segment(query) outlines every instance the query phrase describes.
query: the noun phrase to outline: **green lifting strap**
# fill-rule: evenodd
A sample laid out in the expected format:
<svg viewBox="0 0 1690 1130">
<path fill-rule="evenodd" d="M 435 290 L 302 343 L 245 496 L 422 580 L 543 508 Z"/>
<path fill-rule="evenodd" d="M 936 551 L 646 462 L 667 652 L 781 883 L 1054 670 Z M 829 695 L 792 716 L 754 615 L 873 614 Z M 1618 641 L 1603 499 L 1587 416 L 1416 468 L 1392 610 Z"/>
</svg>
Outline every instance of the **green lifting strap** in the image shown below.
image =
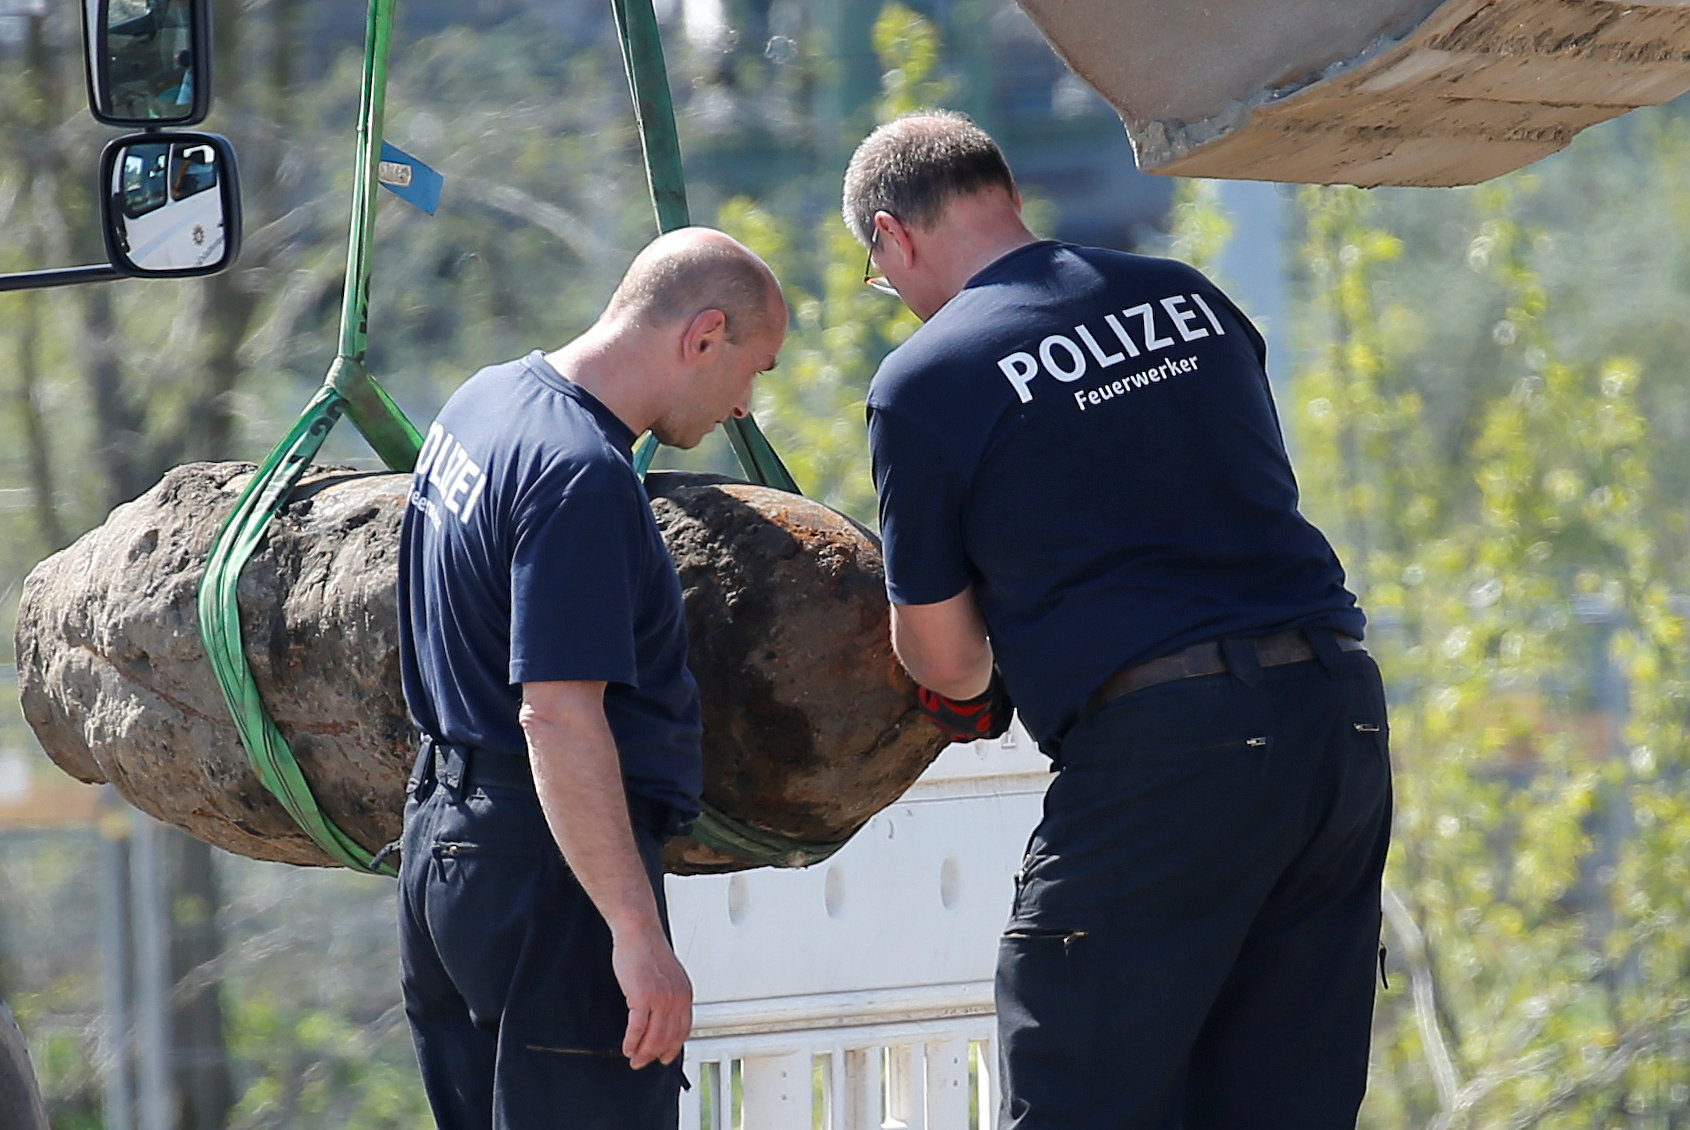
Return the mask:
<svg viewBox="0 0 1690 1130">
<path fill-rule="evenodd" d="M 657 22 L 650 0 L 611 0 L 619 34 L 644 155 L 650 192 L 660 231 L 669 231 L 689 223 L 684 177 L 673 108 Z M 702 844 L 757 865 L 788 868 L 808 866 L 832 856 L 844 843 L 811 843 L 752 827 L 706 804 L 690 834 Z M 802 494 L 793 478 L 755 422 L 750 416 L 744 419 L 731 418 L 724 423 L 731 444 L 748 479 L 759 484 Z M 635 469 L 644 476 L 660 444 L 648 433 L 635 450 Z"/>
<path fill-rule="evenodd" d="M 660 233 L 690 224 L 682 163 L 672 101 L 659 31 L 651 0 L 611 0 L 639 128 L 650 193 Z M 797 484 L 753 418 L 729 418 L 724 424 L 730 442 L 749 481 L 801 495 Z M 658 443 L 649 435 L 643 439 L 636 454 L 636 469 L 644 474 L 655 455 Z"/>
<path fill-rule="evenodd" d="M 242 568 L 263 537 L 270 519 L 280 510 L 346 404 L 339 393 L 325 385 L 259 469 L 220 532 L 199 591 L 200 631 L 220 688 L 236 724 L 249 759 L 262 782 L 317 845 L 337 861 L 354 869 L 369 870 L 372 851 L 356 843 L 321 811 L 289 747 L 266 708 L 244 654 L 237 591 Z"/>
<path fill-rule="evenodd" d="M 340 415 L 347 414 L 390 469 L 406 472 L 413 466 L 421 444 L 420 434 L 364 367 L 370 262 L 390 38 L 395 0 L 370 0 L 357 143 L 357 162 L 339 352 L 323 384 L 284 439 L 273 450 L 242 493 L 214 543 L 197 598 L 201 636 L 221 690 L 251 764 L 265 786 L 321 849 L 338 862 L 358 870 L 397 874 L 392 865 L 376 864 L 371 848 L 356 843 L 321 810 L 288 745 L 265 706 L 245 656 L 237 597 L 240 574 Z"/>
<path fill-rule="evenodd" d="M 325 380 L 346 398 L 346 412 L 388 467 L 396 471 L 409 471 L 414 465 L 423 441 L 419 432 L 364 367 L 367 342 L 369 292 L 381 146 L 383 134 L 388 64 L 395 0 L 369 0 L 357 141 L 356 165 L 338 355 Z"/>
<path fill-rule="evenodd" d="M 829 858 L 847 843 L 849 839 L 833 842 L 809 842 L 756 828 L 734 819 L 705 803 L 691 831 L 693 838 L 707 846 L 761 865 L 789 868 L 807 867 Z"/>
</svg>

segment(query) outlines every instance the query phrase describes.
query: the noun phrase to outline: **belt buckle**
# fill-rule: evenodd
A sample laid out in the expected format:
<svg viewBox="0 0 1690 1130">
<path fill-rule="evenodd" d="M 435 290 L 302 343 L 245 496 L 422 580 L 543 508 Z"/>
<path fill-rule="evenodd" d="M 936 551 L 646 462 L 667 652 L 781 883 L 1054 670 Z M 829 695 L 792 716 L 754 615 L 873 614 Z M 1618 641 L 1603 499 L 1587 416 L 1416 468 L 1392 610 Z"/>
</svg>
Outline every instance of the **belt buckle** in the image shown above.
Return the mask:
<svg viewBox="0 0 1690 1130">
<path fill-rule="evenodd" d="M 442 744 L 437 744 L 434 749 L 434 772 L 437 780 L 449 788 L 458 789 L 466 774 L 466 760 L 461 753 L 455 758 L 450 755 L 455 748 Z"/>
</svg>

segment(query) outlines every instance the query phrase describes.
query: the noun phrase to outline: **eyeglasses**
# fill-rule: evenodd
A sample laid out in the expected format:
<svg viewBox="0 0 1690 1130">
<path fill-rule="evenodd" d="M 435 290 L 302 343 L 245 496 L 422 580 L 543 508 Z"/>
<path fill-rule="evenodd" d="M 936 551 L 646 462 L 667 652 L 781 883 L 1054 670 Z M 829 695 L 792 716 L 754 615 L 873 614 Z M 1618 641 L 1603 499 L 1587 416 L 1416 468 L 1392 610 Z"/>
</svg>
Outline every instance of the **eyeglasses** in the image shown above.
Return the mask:
<svg viewBox="0 0 1690 1130">
<path fill-rule="evenodd" d="M 896 298 L 901 297 L 895 287 L 890 284 L 884 275 L 876 273 L 873 261 L 873 253 L 879 230 L 875 229 L 867 245 L 867 254 L 863 280 L 865 285 L 875 291 Z"/>
</svg>

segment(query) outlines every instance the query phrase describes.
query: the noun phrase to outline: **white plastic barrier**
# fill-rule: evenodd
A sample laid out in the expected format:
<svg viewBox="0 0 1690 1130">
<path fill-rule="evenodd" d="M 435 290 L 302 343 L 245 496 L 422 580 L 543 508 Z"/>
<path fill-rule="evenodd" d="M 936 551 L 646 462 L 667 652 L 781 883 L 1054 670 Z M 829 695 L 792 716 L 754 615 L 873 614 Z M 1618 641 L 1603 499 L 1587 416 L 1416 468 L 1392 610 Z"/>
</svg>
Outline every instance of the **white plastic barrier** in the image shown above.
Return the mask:
<svg viewBox="0 0 1690 1130">
<path fill-rule="evenodd" d="M 692 1090 L 683 1096 L 683 1130 L 989 1130 L 997 1105 L 992 983 L 998 941 L 1008 911 L 1013 879 L 1049 779 L 1048 763 L 1018 726 L 1001 740 L 950 746 L 904 797 L 878 815 L 834 858 L 803 871 L 760 870 L 724 876 L 670 877 L 667 888 L 677 949 L 695 984 L 695 1026 L 687 1052 Z"/>
</svg>

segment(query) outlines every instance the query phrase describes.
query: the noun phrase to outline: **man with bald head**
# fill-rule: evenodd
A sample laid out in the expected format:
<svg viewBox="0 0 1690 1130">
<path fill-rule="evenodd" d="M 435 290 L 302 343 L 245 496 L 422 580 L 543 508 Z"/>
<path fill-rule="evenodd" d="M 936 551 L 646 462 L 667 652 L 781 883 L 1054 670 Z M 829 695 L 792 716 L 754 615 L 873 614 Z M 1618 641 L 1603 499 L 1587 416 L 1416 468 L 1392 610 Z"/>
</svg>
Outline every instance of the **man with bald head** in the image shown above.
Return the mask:
<svg viewBox="0 0 1690 1130">
<path fill-rule="evenodd" d="M 844 218 L 869 253 L 868 283 L 891 289 L 925 323 L 883 361 L 866 398 L 896 653 L 922 687 L 922 703 L 957 741 L 994 735 L 1009 724 L 1009 700 L 1056 770 L 1020 871 L 996 969 L 1004 1130 L 1349 1130 L 1364 1092 L 1391 799 L 1380 672 L 1360 643 L 1364 621 L 1326 538 L 1301 515 L 1264 368 L 1264 342 L 1241 311 L 1205 276 L 1183 263 L 1039 239 L 1027 228 L 1006 160 L 989 136 L 960 114 L 920 113 L 880 126 L 857 149 L 844 180 Z"/>
<path fill-rule="evenodd" d="M 480 370 L 450 398 L 431 427 L 416 466 L 400 547 L 401 672 L 408 706 L 423 736 L 406 808 L 399 888 L 404 997 L 426 1088 L 440 1130 L 642 1130 L 676 1125 L 682 1048 L 691 1024 L 691 986 L 668 941 L 659 856 L 662 842 L 696 818 L 701 785 L 699 700 L 690 671 L 679 582 L 631 460 L 633 441 L 647 429 L 668 445 L 689 449 L 729 416 L 746 416 L 754 376 L 774 366 L 788 319 L 778 283 L 762 260 L 723 233 L 692 227 L 662 236 L 637 256 L 596 323 L 564 347 Z"/>
</svg>

